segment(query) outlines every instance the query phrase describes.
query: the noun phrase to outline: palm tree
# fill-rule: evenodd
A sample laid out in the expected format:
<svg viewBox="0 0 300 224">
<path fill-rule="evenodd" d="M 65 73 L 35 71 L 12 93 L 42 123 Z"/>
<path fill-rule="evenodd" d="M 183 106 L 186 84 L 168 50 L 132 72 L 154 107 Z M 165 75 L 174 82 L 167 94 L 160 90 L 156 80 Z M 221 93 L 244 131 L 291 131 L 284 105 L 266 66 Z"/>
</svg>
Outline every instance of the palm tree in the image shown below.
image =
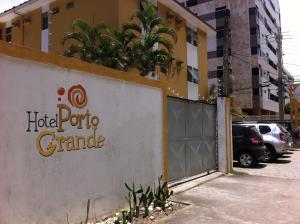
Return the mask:
<svg viewBox="0 0 300 224">
<path fill-rule="evenodd" d="M 110 41 L 111 47 L 109 52 L 106 52 L 106 60 L 103 61 L 103 65 L 113 68 L 128 71 L 131 67 L 132 69 L 133 64 L 132 51 L 131 44 L 133 40 L 133 39 L 137 37 L 132 33 L 128 32 L 124 30 L 120 31 L 116 29 L 110 29 L 108 34 L 107 35 Z"/>
<path fill-rule="evenodd" d="M 63 46 L 69 40 L 73 40 L 64 53 L 65 56 L 72 57 L 78 56 L 81 60 L 92 63 L 99 64 L 116 69 L 124 70 L 128 70 L 132 65 L 131 49 L 129 45 L 135 36 L 133 33 L 129 33 L 125 31 L 120 31 L 106 27 L 104 24 L 99 24 L 93 27 L 86 22 L 82 20 L 78 19 L 73 22 L 72 26 L 73 32 L 64 35 L 62 42 Z"/>
<path fill-rule="evenodd" d="M 82 20 L 78 19 L 73 22 L 72 27 L 73 32 L 64 35 L 62 42 L 63 46 L 69 40 L 73 40 L 73 43 L 69 45 L 68 49 L 64 53 L 64 55 L 70 57 L 79 56 L 81 60 L 93 63 L 102 56 L 102 52 L 109 43 L 108 40 L 103 37 L 103 35 L 106 31 L 107 27 L 103 24 L 96 25 L 95 27 L 90 26 L 88 23 Z M 98 47 L 101 45 L 101 48 Z"/>
<path fill-rule="evenodd" d="M 167 75 L 171 73 L 173 60 L 172 55 L 172 48 L 173 44 L 168 40 L 166 36 L 171 37 L 175 44 L 177 40 L 177 36 L 175 31 L 165 25 L 163 19 L 158 16 L 154 7 L 153 4 L 146 2 L 148 3 L 143 3 L 144 9 L 145 10 L 136 12 L 130 20 L 137 19 L 139 23 L 133 23 L 133 22 L 123 25 L 123 32 L 130 31 L 131 33 L 135 33 L 139 34 L 134 38 L 131 48 L 132 48 L 132 59 L 135 67 L 139 70 L 141 75 L 145 76 L 154 71 L 156 66 L 160 66 L 161 72 Z"/>
</svg>

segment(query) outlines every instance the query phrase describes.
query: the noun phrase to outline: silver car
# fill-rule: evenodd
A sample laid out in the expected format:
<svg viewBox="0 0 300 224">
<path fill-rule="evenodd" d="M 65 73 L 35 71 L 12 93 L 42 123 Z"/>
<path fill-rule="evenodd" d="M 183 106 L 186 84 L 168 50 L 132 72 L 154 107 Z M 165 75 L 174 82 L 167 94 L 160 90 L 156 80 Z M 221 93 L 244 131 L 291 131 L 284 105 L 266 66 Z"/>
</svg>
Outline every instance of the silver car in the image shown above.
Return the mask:
<svg viewBox="0 0 300 224">
<path fill-rule="evenodd" d="M 274 161 L 279 157 L 288 151 L 288 147 L 289 149 L 287 140 L 288 136 L 284 133 L 278 125 L 274 123 L 251 123 L 251 125 L 254 125 L 261 134 L 262 134 L 265 145 L 267 148 L 265 161 L 268 162 Z"/>
</svg>

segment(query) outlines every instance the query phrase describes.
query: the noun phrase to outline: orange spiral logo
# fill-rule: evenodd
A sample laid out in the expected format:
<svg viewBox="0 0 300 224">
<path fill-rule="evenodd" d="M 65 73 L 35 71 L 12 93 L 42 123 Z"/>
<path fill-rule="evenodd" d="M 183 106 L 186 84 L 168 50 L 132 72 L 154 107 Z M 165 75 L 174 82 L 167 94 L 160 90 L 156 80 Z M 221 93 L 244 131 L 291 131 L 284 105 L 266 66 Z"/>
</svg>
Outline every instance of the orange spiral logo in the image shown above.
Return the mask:
<svg viewBox="0 0 300 224">
<path fill-rule="evenodd" d="M 87 95 L 85 90 L 83 86 L 81 85 L 75 85 L 70 88 L 68 92 L 68 99 L 72 106 L 76 107 L 81 109 L 82 108 L 86 106 L 88 100 L 87 99 Z"/>
</svg>

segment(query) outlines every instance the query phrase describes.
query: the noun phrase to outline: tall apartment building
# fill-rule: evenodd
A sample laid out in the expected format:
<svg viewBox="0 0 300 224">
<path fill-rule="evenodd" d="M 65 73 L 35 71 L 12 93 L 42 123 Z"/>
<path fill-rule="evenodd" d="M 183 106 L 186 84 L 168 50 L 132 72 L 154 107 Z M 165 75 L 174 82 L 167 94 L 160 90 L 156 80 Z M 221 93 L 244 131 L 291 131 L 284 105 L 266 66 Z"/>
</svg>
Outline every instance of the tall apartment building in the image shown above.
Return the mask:
<svg viewBox="0 0 300 224">
<path fill-rule="evenodd" d="M 0 39 L 9 42 L 48 52 L 59 54 L 63 54 L 63 48 L 61 41 L 64 34 L 70 32 L 73 20 L 80 18 L 88 22 L 92 25 L 103 23 L 111 27 L 120 28 L 124 23 L 129 22 L 130 18 L 136 10 L 141 10 L 141 0 L 29 0 L 24 3 L 19 5 L 0 14 Z M 215 34 L 214 28 L 196 16 L 180 4 L 174 0 L 151 0 L 157 7 L 158 12 L 177 33 L 178 39 L 176 44 L 173 50 L 176 69 L 175 70 L 176 74 L 168 80 L 168 95 L 187 99 L 196 100 L 207 97 L 208 91 L 207 50 L 207 37 Z"/>
<path fill-rule="evenodd" d="M 288 85 L 294 83 L 294 78 L 290 72 L 285 68 L 283 68 L 283 81 L 285 85 L 284 90 L 285 101 L 285 105 L 289 104 L 290 102 L 290 96 Z"/>
<path fill-rule="evenodd" d="M 209 77 L 209 84 L 218 84 L 218 80 L 222 80 L 223 76 L 224 22 L 224 17 L 229 16 L 230 58 L 230 62 L 233 78 L 233 92 L 236 104 L 240 106 L 247 114 L 275 114 L 279 112 L 278 97 L 278 48 L 276 38 L 281 31 L 280 12 L 279 4 L 278 0 L 181 0 L 177 0 L 183 5 L 212 26 L 217 30 L 216 36 L 208 39 L 208 61 L 209 67 L 208 71 Z"/>
</svg>

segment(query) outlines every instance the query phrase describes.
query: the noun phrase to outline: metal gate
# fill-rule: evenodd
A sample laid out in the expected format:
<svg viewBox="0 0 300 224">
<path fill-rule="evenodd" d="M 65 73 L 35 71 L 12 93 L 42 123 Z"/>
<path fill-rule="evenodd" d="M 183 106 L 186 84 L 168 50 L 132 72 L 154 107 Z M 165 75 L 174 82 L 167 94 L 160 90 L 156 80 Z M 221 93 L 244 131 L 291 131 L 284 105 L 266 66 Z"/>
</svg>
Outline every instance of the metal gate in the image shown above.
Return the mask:
<svg viewBox="0 0 300 224">
<path fill-rule="evenodd" d="M 168 97 L 168 115 L 169 149 L 169 180 L 177 180 L 186 177 L 192 176 L 216 169 L 217 164 L 216 159 L 217 150 L 216 135 L 216 105 L 206 104 L 206 103 L 183 100 L 171 97 Z"/>
</svg>

